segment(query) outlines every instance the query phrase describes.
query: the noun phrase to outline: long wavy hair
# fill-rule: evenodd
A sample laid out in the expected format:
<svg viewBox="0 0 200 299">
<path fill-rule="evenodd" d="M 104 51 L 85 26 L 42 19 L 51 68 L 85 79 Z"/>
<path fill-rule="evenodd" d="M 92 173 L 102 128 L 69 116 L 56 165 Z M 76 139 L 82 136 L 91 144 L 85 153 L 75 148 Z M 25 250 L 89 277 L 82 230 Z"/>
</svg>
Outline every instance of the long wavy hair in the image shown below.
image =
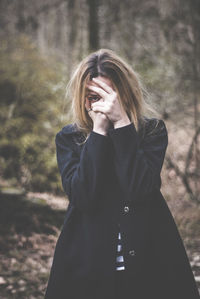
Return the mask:
<svg viewBox="0 0 200 299">
<path fill-rule="evenodd" d="M 112 50 L 103 48 L 91 53 L 86 57 L 76 66 L 68 83 L 66 89 L 66 97 L 72 99 L 71 111 L 72 119 L 78 131 L 82 132 L 86 138 L 85 142 L 93 128 L 93 122 L 88 113 L 85 107 L 86 87 L 87 83 L 94 77 L 103 76 L 110 79 L 117 94 L 120 102 L 127 114 L 129 118 L 134 124 L 137 131 L 139 130 L 139 126 L 145 123 L 149 113 L 152 113 L 158 115 L 156 111 L 146 100 L 148 94 L 141 81 L 139 74 L 130 67 L 127 62 L 121 58 Z"/>
</svg>

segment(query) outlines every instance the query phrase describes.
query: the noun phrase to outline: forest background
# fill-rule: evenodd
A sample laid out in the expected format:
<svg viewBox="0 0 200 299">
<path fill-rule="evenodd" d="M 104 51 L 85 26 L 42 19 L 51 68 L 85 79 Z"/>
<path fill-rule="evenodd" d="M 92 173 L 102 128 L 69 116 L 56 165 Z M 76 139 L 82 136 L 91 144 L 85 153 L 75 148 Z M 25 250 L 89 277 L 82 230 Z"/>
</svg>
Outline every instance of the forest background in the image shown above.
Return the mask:
<svg viewBox="0 0 200 299">
<path fill-rule="evenodd" d="M 189 1 L 185 0 L 126 0 L 122 1 L 110 0 L 45 0 L 41 1 L 9 0 L 0 0 L 0 176 L 0 286 L 1 298 L 43 298 L 57 238 L 61 230 L 68 201 L 62 189 L 60 176 L 57 166 L 55 147 L 55 134 L 65 125 L 71 122 L 70 106 L 71 99 L 65 97 L 65 88 L 72 72 L 80 60 L 96 49 L 107 48 L 114 50 L 139 73 L 148 92 L 149 100 L 167 126 L 169 141 L 162 173 L 162 192 L 171 210 L 185 245 L 198 286 L 200 287 L 200 135 L 200 38 L 199 34 L 200 22 L 200 2 L 196 0 Z"/>
</svg>

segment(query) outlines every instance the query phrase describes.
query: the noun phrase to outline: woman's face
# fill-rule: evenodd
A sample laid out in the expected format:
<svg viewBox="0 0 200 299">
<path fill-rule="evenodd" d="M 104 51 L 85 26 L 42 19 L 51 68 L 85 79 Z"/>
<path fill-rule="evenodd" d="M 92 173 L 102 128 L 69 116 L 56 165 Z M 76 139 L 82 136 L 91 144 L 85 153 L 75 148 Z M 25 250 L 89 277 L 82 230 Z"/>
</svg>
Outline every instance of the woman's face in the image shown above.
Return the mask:
<svg viewBox="0 0 200 299">
<path fill-rule="evenodd" d="M 101 99 L 100 95 L 99 95 L 93 91 L 92 91 L 87 88 L 86 89 L 86 103 L 87 107 L 91 107 L 91 105 L 92 103 L 97 101 Z M 108 85 L 114 89 L 113 86 L 112 82 L 109 78 L 100 76 L 96 77 L 103 82 L 104 82 Z M 97 84 L 91 80 L 90 80 L 87 85 L 91 86 L 95 86 L 99 87 L 98 84 Z"/>
</svg>

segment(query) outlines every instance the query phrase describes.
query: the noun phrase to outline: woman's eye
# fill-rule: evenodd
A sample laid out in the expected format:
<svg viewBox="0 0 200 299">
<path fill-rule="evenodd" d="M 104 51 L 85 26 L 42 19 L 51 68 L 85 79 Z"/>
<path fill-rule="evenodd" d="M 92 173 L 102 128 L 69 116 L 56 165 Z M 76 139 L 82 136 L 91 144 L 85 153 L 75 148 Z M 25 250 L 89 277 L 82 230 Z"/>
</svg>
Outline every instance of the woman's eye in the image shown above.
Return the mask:
<svg viewBox="0 0 200 299">
<path fill-rule="evenodd" d="M 96 101 L 100 99 L 100 97 L 96 96 L 91 96 L 87 98 L 89 99 L 88 100 L 92 101 L 92 100 Z"/>
</svg>

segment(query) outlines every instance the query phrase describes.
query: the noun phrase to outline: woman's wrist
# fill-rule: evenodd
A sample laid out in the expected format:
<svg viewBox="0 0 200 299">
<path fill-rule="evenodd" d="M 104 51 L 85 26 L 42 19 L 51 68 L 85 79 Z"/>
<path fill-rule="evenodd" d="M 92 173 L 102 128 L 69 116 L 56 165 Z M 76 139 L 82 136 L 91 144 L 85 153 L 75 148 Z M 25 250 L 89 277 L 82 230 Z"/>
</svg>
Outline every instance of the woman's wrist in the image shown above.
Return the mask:
<svg viewBox="0 0 200 299">
<path fill-rule="evenodd" d="M 129 118 L 127 117 L 129 116 L 125 117 L 113 123 L 113 125 L 115 129 L 121 127 L 131 124 L 131 122 Z"/>
</svg>

